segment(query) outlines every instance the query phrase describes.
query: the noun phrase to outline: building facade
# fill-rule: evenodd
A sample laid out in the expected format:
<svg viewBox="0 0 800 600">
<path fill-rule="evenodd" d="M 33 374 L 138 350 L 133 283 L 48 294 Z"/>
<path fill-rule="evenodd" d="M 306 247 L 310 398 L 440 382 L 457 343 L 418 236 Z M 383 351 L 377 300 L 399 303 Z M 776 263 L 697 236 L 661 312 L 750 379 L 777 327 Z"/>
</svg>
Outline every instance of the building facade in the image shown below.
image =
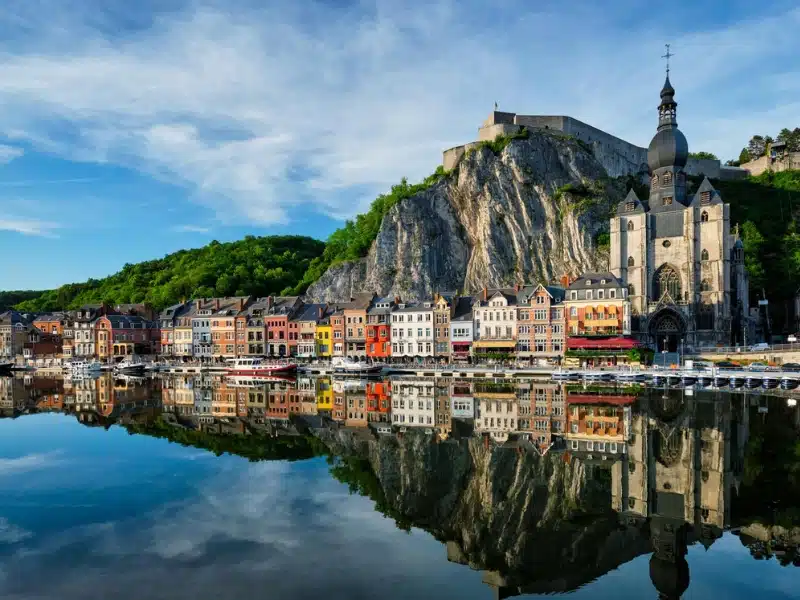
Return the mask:
<svg viewBox="0 0 800 600">
<path fill-rule="evenodd" d="M 449 360 L 451 351 L 450 340 L 450 322 L 454 306 L 455 294 L 451 292 L 435 293 L 434 300 L 434 337 L 435 347 L 434 349 L 436 357 L 445 360 Z"/>
<path fill-rule="evenodd" d="M 392 328 L 391 333 L 393 358 L 407 359 L 416 357 L 425 358 L 434 356 L 434 339 L 433 306 L 431 302 L 408 304 L 401 302 L 392 313 Z"/>
<path fill-rule="evenodd" d="M 451 362 L 469 362 L 471 355 L 474 336 L 472 302 L 472 297 L 458 297 L 453 302 L 454 304 L 449 326 L 450 332 L 449 336 L 450 342 L 450 356 Z"/>
<path fill-rule="evenodd" d="M 627 288 L 632 310 L 632 327 L 636 335 L 661 351 L 674 352 L 679 350 L 679 342 L 683 340 L 690 346 L 730 344 L 745 338 L 749 311 L 747 276 L 744 267 L 743 244 L 730 223 L 730 209 L 707 178 L 693 191 L 685 169 L 689 153 L 686 138 L 677 127 L 675 91 L 667 77 L 661 93 L 658 128 L 648 148 L 647 159 L 650 175 L 649 198 L 640 200 L 632 190 L 620 205 L 611 221 L 610 270 Z"/>
<path fill-rule="evenodd" d="M 367 312 L 366 341 L 366 356 L 374 360 L 381 361 L 391 356 L 391 313 L 394 306 L 394 302 L 387 298 L 377 298 Z"/>
<path fill-rule="evenodd" d="M 517 321 L 517 289 L 497 289 L 491 290 L 484 288 L 481 294 L 473 302 L 474 327 L 475 339 L 473 346 L 473 356 L 477 358 L 497 356 L 510 356 L 514 354 L 516 349 Z"/>
<path fill-rule="evenodd" d="M 569 336 L 614 336 L 630 334 L 630 314 L 631 310 L 626 288 L 620 280 L 610 273 L 589 273 L 583 275 L 569 285 L 566 291 L 566 299 L 563 304 L 566 311 L 566 328 Z"/>
<path fill-rule="evenodd" d="M 517 328 L 517 357 L 532 360 L 556 360 L 562 355 L 565 347 L 564 320 L 564 306 L 565 290 L 559 287 L 539 285 L 524 288 L 518 297 Z"/>
</svg>

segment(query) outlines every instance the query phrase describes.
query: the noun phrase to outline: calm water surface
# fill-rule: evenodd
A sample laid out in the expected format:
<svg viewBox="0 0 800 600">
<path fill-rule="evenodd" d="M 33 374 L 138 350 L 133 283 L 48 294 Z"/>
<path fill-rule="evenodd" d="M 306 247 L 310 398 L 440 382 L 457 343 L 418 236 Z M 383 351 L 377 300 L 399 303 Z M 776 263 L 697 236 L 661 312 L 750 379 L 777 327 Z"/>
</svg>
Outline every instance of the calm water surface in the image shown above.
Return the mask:
<svg viewBox="0 0 800 600">
<path fill-rule="evenodd" d="M 313 379 L 253 386 L 218 379 L 98 380 L 69 382 L 43 378 L 4 378 L 0 388 L 0 598 L 180 598 L 485 598 L 569 593 L 575 598 L 800 598 L 800 479 L 799 412 L 785 398 L 691 390 L 579 389 L 540 383 L 497 382 L 436 384 L 433 380 L 401 379 L 364 385 Z"/>
</svg>

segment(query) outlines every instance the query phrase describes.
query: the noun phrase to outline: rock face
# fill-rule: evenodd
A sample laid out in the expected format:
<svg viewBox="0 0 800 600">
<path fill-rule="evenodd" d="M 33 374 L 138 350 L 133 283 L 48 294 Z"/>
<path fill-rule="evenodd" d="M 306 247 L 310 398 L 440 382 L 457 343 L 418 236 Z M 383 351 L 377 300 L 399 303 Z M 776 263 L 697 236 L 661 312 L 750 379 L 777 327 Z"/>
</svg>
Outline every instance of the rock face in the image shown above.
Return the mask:
<svg viewBox="0 0 800 600">
<path fill-rule="evenodd" d="M 623 199 L 623 186 L 609 186 L 594 203 L 582 203 L 580 210 L 575 210 L 572 197 L 562 191 L 567 187 L 581 187 L 607 179 L 606 171 L 588 147 L 557 133 L 531 130 L 527 138 L 514 140 L 496 155 L 488 146 L 467 153 L 450 175 L 420 194 L 400 202 L 387 213 L 367 257 L 361 261 L 336 266 L 308 289 L 307 296 L 314 301 L 347 300 L 351 291 L 373 290 L 383 296 L 398 295 L 406 299 L 421 299 L 438 290 L 477 292 L 485 286 L 492 287 L 553 280 L 562 274 L 607 269 L 607 257 L 597 250 L 596 235 L 608 230 L 608 208 Z"/>
</svg>

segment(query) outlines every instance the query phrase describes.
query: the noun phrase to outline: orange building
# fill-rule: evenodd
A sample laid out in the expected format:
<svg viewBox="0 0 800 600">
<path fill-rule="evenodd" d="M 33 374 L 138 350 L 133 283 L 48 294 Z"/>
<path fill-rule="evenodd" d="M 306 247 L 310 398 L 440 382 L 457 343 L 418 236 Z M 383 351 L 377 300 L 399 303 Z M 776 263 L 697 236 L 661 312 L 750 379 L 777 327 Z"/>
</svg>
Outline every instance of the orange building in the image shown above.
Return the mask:
<svg viewBox="0 0 800 600">
<path fill-rule="evenodd" d="M 33 320 L 33 324 L 40 332 L 56 335 L 60 337 L 63 336 L 66 319 L 65 315 L 60 313 L 51 313 L 53 314 L 42 315 Z"/>
<path fill-rule="evenodd" d="M 387 381 L 369 382 L 366 388 L 367 414 L 367 418 L 369 422 L 391 422 L 391 383 Z"/>
<path fill-rule="evenodd" d="M 617 455 L 625 454 L 625 446 L 630 431 L 631 407 L 637 397 L 633 395 L 611 395 L 583 393 L 579 394 L 567 394 L 567 430 L 565 435 L 567 442 L 567 449 L 572 452 L 585 452 L 602 459 L 606 458 L 614 460 Z"/>
<path fill-rule="evenodd" d="M 605 335 L 630 334 L 630 303 L 627 297 L 627 290 L 620 280 L 610 273 L 591 273 L 582 276 L 567 287 L 565 304 L 567 312 L 566 320 L 568 336 Z"/>
<path fill-rule="evenodd" d="M 384 359 L 391 356 L 391 346 L 390 329 L 391 311 L 394 303 L 388 299 L 382 298 L 376 300 L 371 308 L 368 309 L 366 313 L 367 322 L 366 333 L 366 356 L 375 359 Z"/>
</svg>

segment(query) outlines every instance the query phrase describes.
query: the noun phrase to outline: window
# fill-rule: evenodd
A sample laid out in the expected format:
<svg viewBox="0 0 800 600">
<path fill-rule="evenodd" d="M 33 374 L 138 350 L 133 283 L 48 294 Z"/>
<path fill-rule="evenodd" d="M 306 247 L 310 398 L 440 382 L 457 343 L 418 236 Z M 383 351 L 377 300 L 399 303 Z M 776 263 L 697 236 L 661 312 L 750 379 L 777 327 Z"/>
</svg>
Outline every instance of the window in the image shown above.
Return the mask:
<svg viewBox="0 0 800 600">
<path fill-rule="evenodd" d="M 587 441 L 586 444 L 586 449 L 589 451 L 593 451 L 594 449 L 594 442 L 592 441 Z M 587 422 L 587 426 L 588 428 L 588 424 Z"/>
<path fill-rule="evenodd" d="M 587 300 L 591 300 L 593 297 L 592 292 L 591 290 L 587 290 L 586 293 L 586 298 Z"/>
<path fill-rule="evenodd" d="M 671 196 L 664 196 L 662 199 L 662 205 L 666 206 L 674 204 L 673 203 L 673 197 Z"/>
<path fill-rule="evenodd" d="M 616 291 L 615 289 L 611 289 L 610 291 L 609 289 L 609 298 L 614 299 L 616 298 Z"/>
<path fill-rule="evenodd" d="M 703 249 L 701 253 L 701 260 L 704 261 L 708 261 L 709 259 L 709 254 L 707 250 L 705 249 Z"/>
<path fill-rule="evenodd" d="M 629 297 L 635 295 L 635 288 L 633 284 L 629 284 L 627 290 L 628 288 L 628 293 Z"/>
<path fill-rule="evenodd" d="M 708 222 L 709 220 L 709 216 L 707 211 L 703 211 L 701 214 L 701 222 Z"/>
<path fill-rule="evenodd" d="M 654 276 L 654 297 L 660 300 L 667 292 L 676 301 L 681 300 L 681 286 L 680 277 L 675 269 L 669 265 L 662 265 L 656 272 Z"/>
<path fill-rule="evenodd" d="M 627 202 L 625 206 L 625 210 L 627 211 L 631 211 L 635 210 L 635 202 Z M 633 226 L 631 222 L 628 222 L 628 230 L 632 230 Z"/>
<path fill-rule="evenodd" d="M 701 205 L 710 205 L 711 201 L 711 192 L 709 191 L 705 191 L 701 193 L 700 201 L 701 199 Z"/>
<path fill-rule="evenodd" d="M 673 176 L 671 172 L 668 172 L 663 175 L 662 180 L 663 185 L 667 186 L 671 184 L 672 182 Z"/>
<path fill-rule="evenodd" d="M 598 299 L 604 299 L 604 290 L 598 290 Z"/>
<path fill-rule="evenodd" d="M 578 313 L 577 308 L 578 307 L 571 307 L 570 312 L 570 316 L 572 317 L 576 317 Z"/>
<path fill-rule="evenodd" d="M 569 299 L 572 300 L 577 300 L 578 298 L 578 292 L 570 292 L 569 295 Z"/>
<path fill-rule="evenodd" d="M 653 175 L 651 180 L 651 184 L 652 186 L 656 186 L 658 183 L 658 177 L 657 175 Z"/>
</svg>

